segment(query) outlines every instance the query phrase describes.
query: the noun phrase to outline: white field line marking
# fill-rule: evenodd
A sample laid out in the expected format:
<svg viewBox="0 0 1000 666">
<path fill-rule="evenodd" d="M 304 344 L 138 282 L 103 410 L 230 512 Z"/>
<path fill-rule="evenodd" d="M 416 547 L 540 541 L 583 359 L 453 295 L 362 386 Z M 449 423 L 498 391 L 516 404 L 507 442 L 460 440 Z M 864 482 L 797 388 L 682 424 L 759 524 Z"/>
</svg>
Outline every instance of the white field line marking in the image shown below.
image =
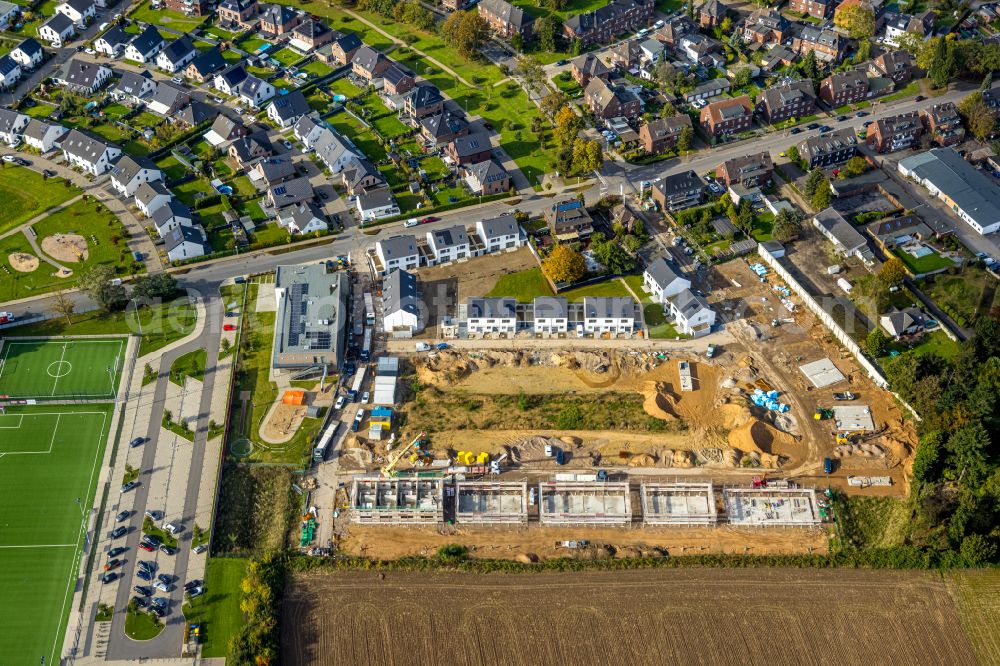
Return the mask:
<svg viewBox="0 0 1000 666">
<path fill-rule="evenodd" d="M 60 663 L 54 660 L 57 643 L 60 637 L 59 629 L 65 612 L 66 604 L 74 589 L 71 584 L 79 566 L 78 557 L 82 554 L 79 550 L 71 560 L 71 565 L 66 587 L 66 591 L 60 613 L 57 615 L 51 654 L 50 652 L 50 664 Z M 94 474 L 98 466 L 98 453 L 102 448 L 96 445 L 91 475 L 84 497 L 90 498 L 91 489 L 95 484 Z M 79 545 L 82 536 L 86 529 L 88 520 L 82 520 L 77 535 L 77 545 Z M 107 423 L 107 413 L 102 413 L 103 417 L 101 431 L 101 438 L 98 442 L 107 437 L 105 430 Z"/>
<path fill-rule="evenodd" d="M 87 344 L 118 344 L 118 350 L 115 362 L 116 371 L 122 355 L 122 347 L 126 341 L 118 340 L 71 340 L 61 343 L 63 346 L 63 355 L 67 346 L 72 345 Z M 16 345 L 36 345 L 36 342 L 16 341 L 8 342 L 3 345 L 4 352 L 3 357 L 0 361 L 0 379 L 2 379 L 6 366 L 7 358 L 11 348 Z M 74 394 L 78 398 L 100 398 L 113 397 L 115 393 L 112 379 L 112 388 L 110 395 L 105 393 L 97 394 Z M 39 395 L 14 396 L 23 399 L 30 399 L 44 397 Z M 52 397 L 57 389 L 54 385 L 52 394 L 46 397 Z M 63 360 L 61 356 L 60 361 Z"/>
<path fill-rule="evenodd" d="M 64 357 L 65 353 L 68 343 L 64 343 L 59 361 L 59 367 L 61 367 Z M 57 388 L 59 376 L 56 376 L 53 386 L 52 392 L 49 397 L 54 396 Z"/>
<path fill-rule="evenodd" d="M 0 424 L 7 420 L 7 418 L 12 418 L 17 417 L 18 419 L 17 425 L 12 426 L 4 425 L 0 425 L 0 429 L 20 429 L 23 422 L 24 414 L 12 414 L 8 415 L 0 415 Z"/>
<path fill-rule="evenodd" d="M 40 544 L 18 545 L 0 545 L 0 549 L 15 549 L 38 548 L 51 548 L 74 547 L 79 544 L 68 543 L 66 544 Z"/>
</svg>

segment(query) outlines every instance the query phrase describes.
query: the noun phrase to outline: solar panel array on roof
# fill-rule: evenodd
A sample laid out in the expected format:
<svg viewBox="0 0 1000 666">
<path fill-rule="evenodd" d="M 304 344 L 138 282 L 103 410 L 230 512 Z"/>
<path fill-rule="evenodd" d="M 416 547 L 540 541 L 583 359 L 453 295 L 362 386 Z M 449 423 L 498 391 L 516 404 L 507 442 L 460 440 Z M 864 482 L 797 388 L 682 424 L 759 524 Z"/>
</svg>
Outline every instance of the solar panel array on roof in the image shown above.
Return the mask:
<svg viewBox="0 0 1000 666">
<path fill-rule="evenodd" d="M 300 283 L 297 283 L 290 286 L 289 291 L 289 301 L 291 326 L 289 328 L 288 343 L 292 346 L 298 346 L 300 334 L 304 328 L 301 323 L 301 319 L 303 314 L 303 295 L 307 293 L 308 285 Z"/>
<path fill-rule="evenodd" d="M 331 349 L 332 337 L 329 331 L 308 331 L 306 334 L 310 349 L 318 349 L 327 350 Z"/>
</svg>

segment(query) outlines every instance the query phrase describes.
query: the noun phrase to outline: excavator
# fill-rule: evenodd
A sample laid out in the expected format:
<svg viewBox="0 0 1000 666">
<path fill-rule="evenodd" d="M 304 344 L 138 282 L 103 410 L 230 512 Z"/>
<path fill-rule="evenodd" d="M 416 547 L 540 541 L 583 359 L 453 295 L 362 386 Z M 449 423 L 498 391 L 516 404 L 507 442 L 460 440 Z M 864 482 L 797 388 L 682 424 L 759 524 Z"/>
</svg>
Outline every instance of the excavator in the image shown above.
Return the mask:
<svg viewBox="0 0 1000 666">
<path fill-rule="evenodd" d="M 390 454 L 386 460 L 386 464 L 381 469 L 382 475 L 386 477 L 393 477 L 397 475 L 395 468 L 399 462 L 406 454 L 411 449 L 415 448 L 419 449 L 426 441 L 426 434 L 422 432 L 407 445 L 399 448 Z"/>
</svg>

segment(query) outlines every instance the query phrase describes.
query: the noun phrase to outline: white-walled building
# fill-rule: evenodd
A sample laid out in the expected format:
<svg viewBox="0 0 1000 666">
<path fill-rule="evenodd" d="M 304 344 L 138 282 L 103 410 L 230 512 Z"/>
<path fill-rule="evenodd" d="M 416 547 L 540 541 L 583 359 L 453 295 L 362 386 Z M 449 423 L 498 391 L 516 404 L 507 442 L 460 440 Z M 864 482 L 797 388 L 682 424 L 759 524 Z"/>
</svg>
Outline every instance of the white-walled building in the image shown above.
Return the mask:
<svg viewBox="0 0 1000 666">
<path fill-rule="evenodd" d="M 490 253 L 518 247 L 522 245 L 519 225 L 513 214 L 505 214 L 497 217 L 485 220 L 479 220 L 476 224 L 476 230 L 477 234 L 484 244 L 486 253 Z"/>
<path fill-rule="evenodd" d="M 56 48 L 60 48 L 74 36 L 76 32 L 76 27 L 72 20 L 62 14 L 57 13 L 41 24 L 37 30 L 39 38 L 50 43 L 50 45 Z"/>
<path fill-rule="evenodd" d="M 32 70 L 44 61 L 44 52 L 42 47 L 36 39 L 32 38 L 27 38 L 11 51 L 9 55 L 18 63 L 23 70 Z"/>
<path fill-rule="evenodd" d="M 635 326 L 635 303 L 633 299 L 625 297 L 584 297 L 584 332 L 598 334 L 606 333 L 615 334 L 630 334 L 634 332 Z"/>
<path fill-rule="evenodd" d="M 86 27 L 88 20 L 93 18 L 96 14 L 96 4 L 91 0 L 66 0 L 55 7 L 56 12 L 64 15 L 72 21 L 78 29 L 83 29 Z"/>
<path fill-rule="evenodd" d="M 711 328 L 715 323 L 716 314 L 704 299 L 689 289 L 685 289 L 680 292 L 671 296 L 666 299 L 666 305 L 679 333 L 695 337 L 700 337 L 711 332 Z"/>
<path fill-rule="evenodd" d="M 653 301 L 661 304 L 665 303 L 666 299 L 684 290 L 690 288 L 691 282 L 677 274 L 664 258 L 661 257 L 650 263 L 643 273 L 643 287 L 650 294 Z"/>
<path fill-rule="evenodd" d="M 381 189 L 365 193 L 358 196 L 356 202 L 356 206 L 362 221 L 371 221 L 387 217 L 391 217 L 400 213 L 400 210 L 394 199 L 390 190 L 386 189 Z"/>
<path fill-rule="evenodd" d="M 382 302 L 382 311 L 383 331 L 388 334 L 408 336 L 418 332 L 423 328 L 416 276 L 404 270 L 394 268 L 383 281 Z"/>
<path fill-rule="evenodd" d="M 376 254 L 382 266 L 382 274 L 387 275 L 395 269 L 411 270 L 419 267 L 420 257 L 416 240 L 412 235 L 396 235 L 377 242 L 375 248 Z"/>
<path fill-rule="evenodd" d="M 517 301 L 513 298 L 469 298 L 466 304 L 466 323 L 468 333 L 473 334 L 496 333 L 515 334 L 517 326 L 517 318 L 516 313 Z"/>
<path fill-rule="evenodd" d="M 31 119 L 23 132 L 23 139 L 26 144 L 44 154 L 59 147 L 62 139 L 68 131 L 64 126 L 56 124 L 50 124 L 37 119 Z"/>
<path fill-rule="evenodd" d="M 533 298 L 533 329 L 535 333 L 548 334 L 566 333 L 568 329 L 568 303 L 566 298 L 542 296 Z"/>
<path fill-rule="evenodd" d="M 24 130 L 30 122 L 30 118 L 26 115 L 6 108 L 0 108 L 0 139 L 7 145 L 13 147 L 21 143 Z"/>
<path fill-rule="evenodd" d="M 61 146 L 64 155 L 69 164 L 97 176 L 102 175 L 110 169 L 112 164 L 122 153 L 121 148 L 96 137 L 85 134 L 79 130 L 73 129 L 63 138 Z"/>
<path fill-rule="evenodd" d="M 440 264 L 470 257 L 470 242 L 464 226 L 458 225 L 452 227 L 430 231 L 426 233 L 427 242 L 433 254 L 435 264 Z"/>
<path fill-rule="evenodd" d="M 161 181 L 154 181 L 142 184 L 135 190 L 135 202 L 138 209 L 147 217 L 151 217 L 159 208 L 168 204 L 173 198 L 172 194 Z"/>
<path fill-rule="evenodd" d="M 162 172 L 150 159 L 126 155 L 122 155 L 114 165 L 111 171 L 111 184 L 123 196 L 132 197 L 140 185 L 147 182 L 162 180 Z"/>
</svg>

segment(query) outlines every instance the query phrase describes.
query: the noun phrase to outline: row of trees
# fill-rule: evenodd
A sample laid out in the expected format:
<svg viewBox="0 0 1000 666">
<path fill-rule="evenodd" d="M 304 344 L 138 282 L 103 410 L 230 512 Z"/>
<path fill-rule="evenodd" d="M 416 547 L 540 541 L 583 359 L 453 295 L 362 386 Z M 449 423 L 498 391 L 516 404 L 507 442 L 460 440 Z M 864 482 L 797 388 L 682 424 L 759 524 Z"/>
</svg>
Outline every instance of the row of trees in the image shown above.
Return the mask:
<svg viewBox="0 0 1000 666">
<path fill-rule="evenodd" d="M 80 274 L 79 284 L 104 311 L 109 312 L 123 309 L 130 299 L 126 288 L 116 277 L 115 267 L 102 264 Z M 157 300 L 168 300 L 176 296 L 177 286 L 176 279 L 168 273 L 155 273 L 157 274 L 139 276 L 133 281 L 132 298 L 136 299 L 137 305 L 144 305 Z M 72 302 L 67 299 L 57 299 L 56 309 L 68 319 L 73 312 Z"/>
<path fill-rule="evenodd" d="M 269 666 L 279 662 L 279 620 L 280 600 L 285 580 L 286 556 L 281 553 L 269 553 L 249 562 L 246 574 L 240 585 L 242 595 L 240 606 L 245 621 L 238 632 L 230 638 L 227 662 L 240 666 Z"/>
<path fill-rule="evenodd" d="M 936 553 L 944 562 L 956 565 L 975 566 L 997 562 L 997 526 L 1000 522 L 1000 411 L 996 400 L 1000 389 L 1000 309 L 996 308 L 976 321 L 973 338 L 961 344 L 959 353 L 949 360 L 935 354 L 904 354 L 887 363 L 885 370 L 893 388 L 923 417 L 917 426 L 920 440 L 912 466 L 913 487 L 910 498 L 913 517 L 907 535 L 907 543 Z"/>
</svg>

